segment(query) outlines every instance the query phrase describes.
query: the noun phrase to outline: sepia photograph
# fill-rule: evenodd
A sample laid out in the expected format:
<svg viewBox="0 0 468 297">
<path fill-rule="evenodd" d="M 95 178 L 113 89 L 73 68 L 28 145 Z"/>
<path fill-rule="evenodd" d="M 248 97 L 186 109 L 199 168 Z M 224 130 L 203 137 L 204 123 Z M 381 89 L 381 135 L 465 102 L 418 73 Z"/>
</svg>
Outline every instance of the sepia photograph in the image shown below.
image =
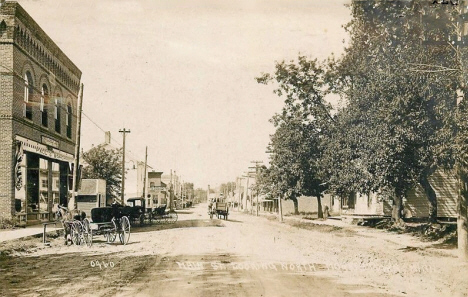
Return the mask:
<svg viewBox="0 0 468 297">
<path fill-rule="evenodd" d="M 468 0 L 0 0 L 0 296 L 48 297 L 53 296 L 269 297 L 316 296 L 396 297 L 405 296 L 468 297 Z"/>
</svg>

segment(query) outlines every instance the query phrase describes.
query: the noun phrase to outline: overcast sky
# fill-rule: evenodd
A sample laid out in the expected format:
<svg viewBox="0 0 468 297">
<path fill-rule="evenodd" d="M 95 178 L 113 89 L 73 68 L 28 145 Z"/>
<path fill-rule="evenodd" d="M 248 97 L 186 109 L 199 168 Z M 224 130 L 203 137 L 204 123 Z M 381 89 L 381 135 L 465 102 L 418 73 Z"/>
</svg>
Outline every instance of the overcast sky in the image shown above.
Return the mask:
<svg viewBox="0 0 468 297">
<path fill-rule="evenodd" d="M 268 121 L 282 107 L 282 101 L 272 93 L 273 87 L 256 84 L 255 77 L 274 70 L 275 61 L 295 59 L 300 53 L 309 57 L 323 59 L 333 53 L 341 55 L 346 35 L 342 26 L 350 20 L 350 10 L 343 5 L 350 0 L 242 0 L 238 1 L 204 0 L 143 0 L 139 1 L 105 0 L 19 0 L 19 2 L 83 73 L 84 93 L 82 135 L 82 146 L 85 150 L 104 141 L 104 131 L 111 131 L 114 145 L 121 145 L 122 137 L 118 130 L 124 127 L 132 131 L 127 136 L 126 145 L 131 157 L 144 160 L 145 146 L 148 146 L 148 163 L 157 170 L 169 173 L 170 169 L 176 170 L 185 181 L 194 182 L 196 187 L 215 186 L 223 182 L 232 181 L 248 169 L 251 160 L 269 160 L 265 151 L 274 128 Z"/>
</svg>

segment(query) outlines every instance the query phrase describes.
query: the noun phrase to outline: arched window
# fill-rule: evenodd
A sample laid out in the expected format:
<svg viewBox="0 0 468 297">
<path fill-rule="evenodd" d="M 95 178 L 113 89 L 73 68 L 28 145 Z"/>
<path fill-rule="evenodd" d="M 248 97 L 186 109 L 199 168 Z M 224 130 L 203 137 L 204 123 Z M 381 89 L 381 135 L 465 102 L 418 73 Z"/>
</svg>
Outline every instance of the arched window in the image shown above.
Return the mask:
<svg viewBox="0 0 468 297">
<path fill-rule="evenodd" d="M 31 73 L 27 71 L 24 76 L 24 95 L 23 112 L 23 116 L 27 118 L 28 119 L 32 120 L 32 109 L 33 83 Z"/>
<path fill-rule="evenodd" d="M 40 108 L 41 114 L 41 121 L 43 126 L 46 127 L 48 126 L 48 112 L 47 108 L 49 103 L 49 93 L 48 88 L 46 84 L 44 84 L 42 85 L 41 96 Z"/>
<path fill-rule="evenodd" d="M 55 111 L 55 131 L 58 133 L 62 132 L 61 131 L 61 124 L 60 117 L 61 119 L 60 112 L 60 107 L 61 109 L 60 100 L 61 98 L 59 94 L 57 94 L 55 99 L 55 103 L 54 107 Z"/>
<path fill-rule="evenodd" d="M 72 111 L 72 107 L 70 103 L 68 103 L 67 108 L 66 120 L 67 126 L 67 137 L 70 138 L 72 137 L 72 118 L 73 114 Z"/>
</svg>

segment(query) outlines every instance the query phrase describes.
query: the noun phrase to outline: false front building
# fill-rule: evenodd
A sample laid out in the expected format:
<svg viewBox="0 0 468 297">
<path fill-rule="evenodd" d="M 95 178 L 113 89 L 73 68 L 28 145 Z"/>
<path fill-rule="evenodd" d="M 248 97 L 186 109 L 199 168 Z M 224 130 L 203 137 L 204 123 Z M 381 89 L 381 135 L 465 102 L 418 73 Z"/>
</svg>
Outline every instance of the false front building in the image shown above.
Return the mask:
<svg viewBox="0 0 468 297">
<path fill-rule="evenodd" d="M 0 4 L 0 213 L 0 217 L 9 218 L 15 217 L 23 223 L 30 223 L 52 219 L 52 206 L 59 203 L 66 206 L 71 188 L 71 165 L 74 159 L 77 101 L 81 76 L 81 72 L 17 2 L 7 1 Z"/>
</svg>

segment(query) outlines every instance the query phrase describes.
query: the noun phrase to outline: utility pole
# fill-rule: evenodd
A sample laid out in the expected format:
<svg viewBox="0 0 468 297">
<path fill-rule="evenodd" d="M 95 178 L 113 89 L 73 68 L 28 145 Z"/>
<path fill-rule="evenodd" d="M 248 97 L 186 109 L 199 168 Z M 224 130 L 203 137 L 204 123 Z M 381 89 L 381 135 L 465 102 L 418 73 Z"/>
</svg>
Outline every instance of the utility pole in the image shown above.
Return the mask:
<svg viewBox="0 0 468 297">
<path fill-rule="evenodd" d="M 250 172 L 247 172 L 247 175 L 242 177 L 244 177 L 247 178 L 246 187 L 245 205 L 245 209 L 247 209 L 247 199 L 249 196 L 248 197 L 249 186 Z M 250 197 L 250 205 L 251 207 L 250 211 L 252 214 L 252 197 Z"/>
<path fill-rule="evenodd" d="M 147 172 L 147 147 L 146 145 L 145 155 L 144 172 L 143 189 L 143 197 L 145 200 L 146 202 L 146 188 Z M 146 206 L 149 207 L 149 205 Z"/>
<path fill-rule="evenodd" d="M 184 195 L 184 182 L 182 179 L 181 184 L 181 192 L 182 204 L 182 208 L 185 208 L 185 204 L 184 199 L 185 198 Z"/>
<path fill-rule="evenodd" d="M 121 203 L 123 206 L 124 202 L 124 198 L 125 182 L 125 147 L 126 133 L 130 133 L 131 131 L 124 128 L 119 130 L 120 133 L 123 133 L 123 150 L 122 169 L 122 182 L 121 199 Z"/>
<path fill-rule="evenodd" d="M 170 210 L 172 213 L 173 209 L 173 189 L 172 172 L 172 168 L 170 171 L 170 178 L 169 195 L 169 200 Z"/>
<path fill-rule="evenodd" d="M 176 198 L 177 190 L 177 177 L 175 169 L 174 171 L 174 182 L 173 186 L 174 198 Z"/>
<path fill-rule="evenodd" d="M 244 178 L 242 177 L 238 177 L 238 203 L 237 210 L 240 211 L 241 209 L 241 202 L 242 204 L 241 197 L 241 191 L 242 181 Z"/>
<path fill-rule="evenodd" d="M 247 177 L 246 185 L 246 189 L 245 204 L 245 209 L 247 209 L 247 200 L 249 196 L 248 196 L 249 180 L 249 174 L 247 174 L 246 179 Z"/>
<path fill-rule="evenodd" d="M 250 162 L 255 164 L 255 170 L 256 178 L 255 176 L 256 188 L 256 216 L 258 216 L 259 208 L 258 203 L 259 189 L 258 178 L 258 174 L 259 164 L 263 163 L 263 161 L 252 161 Z"/>
<path fill-rule="evenodd" d="M 72 196 L 71 201 L 72 206 L 71 209 L 76 209 L 77 205 L 76 201 L 77 181 L 78 176 L 77 173 L 79 166 L 79 151 L 80 147 L 81 129 L 82 110 L 82 106 L 84 86 L 85 85 L 81 84 L 80 97 L 79 102 L 78 100 L 77 116 L 76 139 L 75 148 L 74 165 L 73 169 L 72 192 Z M 70 205 L 67 206 L 70 207 Z"/>
</svg>

